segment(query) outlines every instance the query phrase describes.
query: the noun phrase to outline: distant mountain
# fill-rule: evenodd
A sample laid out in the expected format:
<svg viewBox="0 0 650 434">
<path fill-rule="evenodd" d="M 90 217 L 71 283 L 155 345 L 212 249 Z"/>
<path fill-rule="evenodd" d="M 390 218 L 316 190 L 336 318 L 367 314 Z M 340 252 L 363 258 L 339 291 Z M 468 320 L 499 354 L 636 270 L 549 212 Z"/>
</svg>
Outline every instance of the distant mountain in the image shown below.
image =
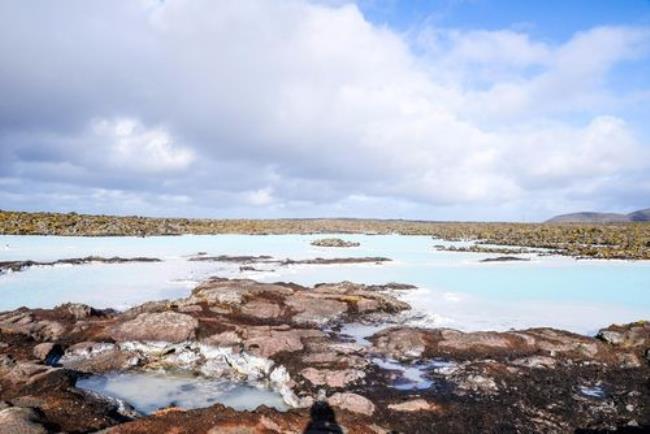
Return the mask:
<svg viewBox="0 0 650 434">
<path fill-rule="evenodd" d="M 559 215 L 547 220 L 547 223 L 605 223 L 628 222 L 650 222 L 650 208 L 637 211 L 627 214 L 608 213 L 588 212 L 583 212 Z"/>
<path fill-rule="evenodd" d="M 636 221 L 645 222 L 650 221 L 650 208 L 642 210 L 636 211 L 627 215 L 631 221 L 633 221 L 638 222 Z"/>
</svg>

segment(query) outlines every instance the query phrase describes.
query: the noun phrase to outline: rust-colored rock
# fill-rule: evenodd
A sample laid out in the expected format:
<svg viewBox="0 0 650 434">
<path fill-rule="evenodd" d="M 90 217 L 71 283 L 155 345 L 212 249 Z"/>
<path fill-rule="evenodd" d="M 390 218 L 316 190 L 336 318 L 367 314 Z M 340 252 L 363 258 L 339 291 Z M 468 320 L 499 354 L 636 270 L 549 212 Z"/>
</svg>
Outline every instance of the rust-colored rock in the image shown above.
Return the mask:
<svg viewBox="0 0 650 434">
<path fill-rule="evenodd" d="M 198 321 L 189 315 L 172 312 L 164 312 L 160 313 L 144 313 L 139 315 L 134 319 L 120 324 L 113 328 L 111 332 L 111 337 L 117 341 L 151 341 L 180 342 L 192 339 L 196 336 L 196 330 L 198 327 Z"/>
</svg>

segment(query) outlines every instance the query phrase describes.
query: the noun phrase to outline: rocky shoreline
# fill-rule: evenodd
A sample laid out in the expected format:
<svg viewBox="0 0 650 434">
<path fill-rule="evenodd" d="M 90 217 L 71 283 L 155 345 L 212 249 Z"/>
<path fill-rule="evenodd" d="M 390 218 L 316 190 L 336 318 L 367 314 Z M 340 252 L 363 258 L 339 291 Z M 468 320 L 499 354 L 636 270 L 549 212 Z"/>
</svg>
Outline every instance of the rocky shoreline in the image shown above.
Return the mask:
<svg viewBox="0 0 650 434">
<path fill-rule="evenodd" d="M 423 329 L 399 325 L 396 320 L 411 308 L 395 295 L 410 285 L 369 286 L 347 282 L 316 285 L 313 289 L 290 283 L 260 283 L 252 280 L 211 278 L 198 285 L 187 298 L 146 303 L 123 312 L 94 309 L 86 305 L 68 304 L 52 309 L 21 309 L 0 314 L 0 423 L 16 432 L 92 432 L 105 429 L 112 433 L 175 432 L 181 433 L 276 432 L 302 432 L 321 417 L 334 418 L 338 427 L 354 433 L 497 432 L 574 432 L 581 429 L 603 432 L 614 429 L 643 430 L 650 426 L 649 354 L 650 324 L 645 322 L 607 327 L 594 338 L 548 328 L 503 332 L 465 333 L 449 329 Z M 99 373 L 181 370 L 202 378 L 223 378 L 238 382 L 262 383 L 279 393 L 292 409 L 284 412 L 263 406 L 254 411 L 236 411 L 218 404 L 203 409 L 185 410 L 170 407 L 146 416 L 136 414 L 128 404 L 77 388 L 78 379 Z M 387 326 L 364 340 L 345 334 L 347 324 L 383 324 Z"/>
<path fill-rule="evenodd" d="M 9 235 L 109 236 L 151 236 L 193 234 L 199 235 L 218 234 L 253 234 L 258 235 L 281 234 L 310 234 L 427 235 L 439 240 L 456 241 L 475 241 L 479 244 L 505 246 L 500 253 L 505 254 L 503 250 L 514 250 L 518 247 L 524 250 L 543 249 L 567 256 L 600 259 L 650 260 L 650 223 L 627 223 L 605 224 L 583 223 L 548 223 L 448 222 L 364 219 L 264 219 L 256 220 L 236 219 L 228 220 L 173 218 L 155 218 L 132 216 L 86 215 L 74 213 L 37 213 L 4 211 L 0 210 L 0 234 Z"/>
</svg>

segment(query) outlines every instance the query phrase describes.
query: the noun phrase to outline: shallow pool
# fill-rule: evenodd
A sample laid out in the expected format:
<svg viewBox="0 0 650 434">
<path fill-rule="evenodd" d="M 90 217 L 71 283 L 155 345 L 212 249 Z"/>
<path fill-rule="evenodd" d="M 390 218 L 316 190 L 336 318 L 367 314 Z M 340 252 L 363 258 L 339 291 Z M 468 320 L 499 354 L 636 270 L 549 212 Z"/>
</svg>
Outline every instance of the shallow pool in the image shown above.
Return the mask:
<svg viewBox="0 0 650 434">
<path fill-rule="evenodd" d="M 266 388 L 244 383 L 236 383 L 226 380 L 219 380 L 168 373 L 156 372 L 131 372 L 102 375 L 96 375 L 78 380 L 76 386 L 81 389 L 90 390 L 114 398 L 120 399 L 127 402 L 141 413 L 148 414 L 160 409 L 172 406 L 186 409 L 203 408 L 219 403 L 238 410 L 253 410 L 259 406 L 264 405 L 283 411 L 289 409 L 280 394 Z"/>
</svg>

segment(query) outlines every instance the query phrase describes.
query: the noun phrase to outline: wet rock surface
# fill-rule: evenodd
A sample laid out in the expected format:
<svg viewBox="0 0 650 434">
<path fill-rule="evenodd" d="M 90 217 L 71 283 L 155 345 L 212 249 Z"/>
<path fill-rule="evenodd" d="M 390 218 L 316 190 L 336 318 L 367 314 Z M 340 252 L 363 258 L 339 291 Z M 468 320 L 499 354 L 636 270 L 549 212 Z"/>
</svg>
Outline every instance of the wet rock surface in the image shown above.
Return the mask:
<svg viewBox="0 0 650 434">
<path fill-rule="evenodd" d="M 176 432 L 180 433 L 275 432 L 304 432 L 308 426 L 338 427 L 339 432 L 369 433 L 488 432 L 574 432 L 580 429 L 607 431 L 637 424 L 640 430 L 650 425 L 649 360 L 650 326 L 644 322 L 607 327 L 594 338 L 548 328 L 515 331 L 466 333 L 450 329 L 429 329 L 400 326 L 383 329 L 369 337 L 366 344 L 351 340 L 339 331 L 344 324 L 385 321 L 411 308 L 397 297 L 409 285 L 364 285 L 347 282 L 323 284 L 310 288 L 288 283 L 261 283 L 253 280 L 211 278 L 198 285 L 187 298 L 146 303 L 124 312 L 100 311 L 84 305 L 63 305 L 53 309 L 21 309 L 0 314 L 0 421 L 15 432 L 91 432 L 108 428 L 114 433 Z M 75 388 L 76 379 L 93 374 L 147 370 L 183 372 L 202 378 L 260 383 L 277 391 L 292 409 L 286 412 L 264 407 L 250 412 L 238 411 L 216 404 L 208 408 L 191 410 L 167 408 L 145 417 L 137 414 L 125 403 Z"/>
</svg>

